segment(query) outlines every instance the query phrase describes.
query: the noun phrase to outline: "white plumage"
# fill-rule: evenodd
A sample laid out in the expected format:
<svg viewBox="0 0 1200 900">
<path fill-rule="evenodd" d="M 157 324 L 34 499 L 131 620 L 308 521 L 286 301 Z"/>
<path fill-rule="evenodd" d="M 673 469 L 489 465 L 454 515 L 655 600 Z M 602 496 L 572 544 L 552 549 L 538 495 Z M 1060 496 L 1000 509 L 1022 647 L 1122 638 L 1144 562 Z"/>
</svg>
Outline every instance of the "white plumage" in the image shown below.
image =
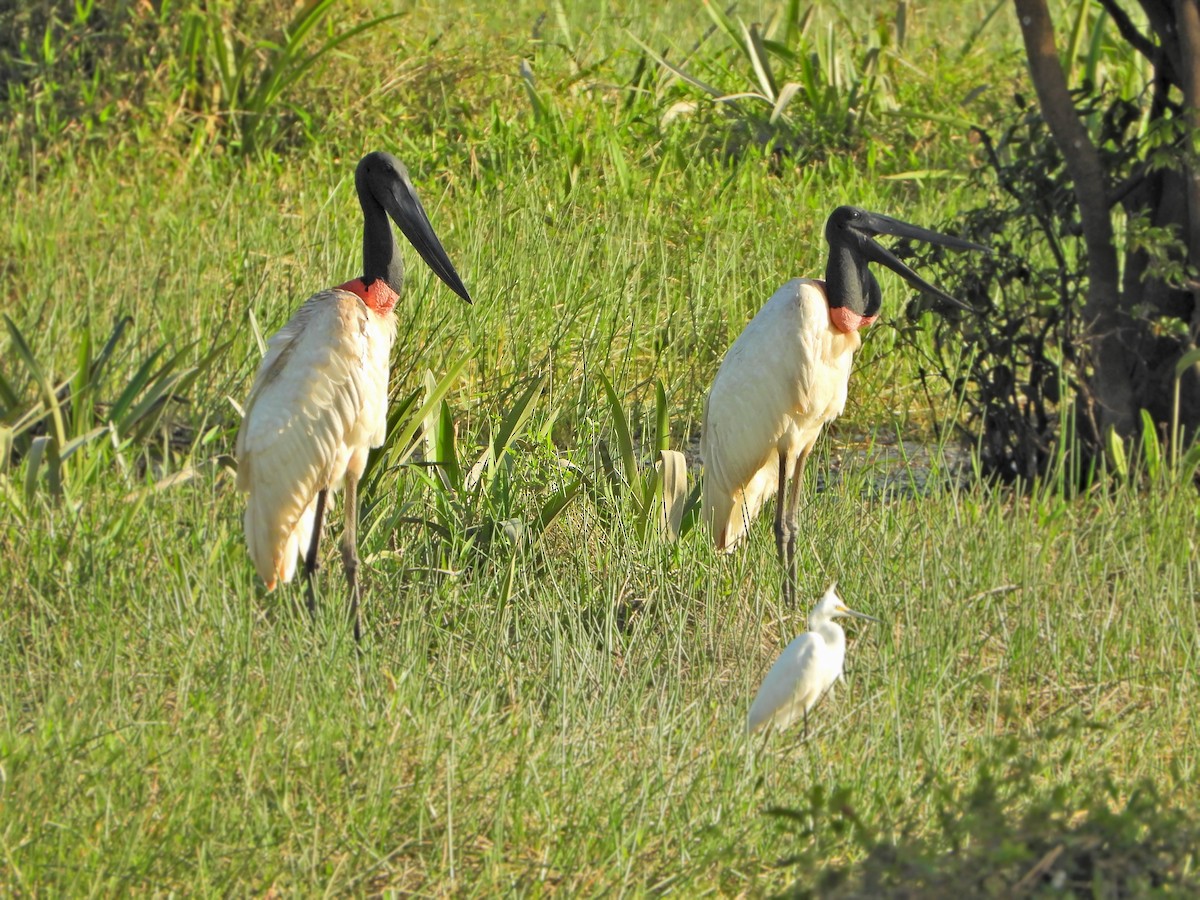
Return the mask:
<svg viewBox="0 0 1200 900">
<path fill-rule="evenodd" d="M 303 558 L 310 611 L 315 608 L 312 577 L 320 564 L 318 551 L 328 494 L 340 489 L 345 491 L 345 523 L 341 548 L 355 638 L 360 638 L 357 536 L 357 484 L 364 471 L 370 449 L 384 443 L 387 421 L 389 358 L 397 331 L 393 308 L 403 287 L 403 263 L 389 219 L 393 220 L 431 269 L 468 303 L 471 298 L 433 230 L 404 166 L 393 155 L 379 151 L 367 154 L 356 167 L 355 186 L 363 216 L 363 276 L 312 296 L 268 342 L 268 350 L 256 374 L 237 439 L 238 487 L 249 494 L 244 521 L 248 551 L 268 590 L 294 578 L 298 562 Z"/>
<path fill-rule="evenodd" d="M 767 673 L 752 703 L 747 720 L 747 732 L 755 732 L 770 726 L 782 731 L 802 716 L 807 724 L 807 714 L 842 675 L 846 648 L 845 632 L 833 619 L 837 617 L 852 616 L 878 622 L 872 617 L 849 609 L 837 595 L 835 582 L 811 610 L 809 618 L 809 630 L 791 641 Z"/>
<path fill-rule="evenodd" d="M 397 329 L 392 311 L 380 316 L 351 291 L 332 289 L 313 295 L 269 341 L 267 353 L 259 367 L 237 438 L 238 488 L 250 494 L 245 515 L 245 532 L 251 559 L 268 589 L 293 579 L 297 563 L 308 552 L 318 492 L 322 489 L 340 490 L 347 476 L 357 481 L 364 469 L 369 449 L 381 445 L 385 436 L 390 353 Z"/>
<path fill-rule="evenodd" d="M 700 447 L 705 466 L 702 500 L 702 518 L 709 523 L 717 550 L 732 551 L 763 506 L 777 492 L 781 460 L 785 460 L 787 478 L 798 478 L 797 463 L 807 456 L 824 426 L 844 411 L 853 354 L 862 343 L 858 332 L 843 333 L 832 327 L 823 281 L 795 278 L 780 288 L 742 331 L 722 361 L 706 401 Z"/>
<path fill-rule="evenodd" d="M 775 535 L 777 554 L 784 565 L 783 592 L 784 601 L 794 601 L 799 500 L 805 462 L 824 426 L 844 411 L 853 356 L 861 344 L 860 331 L 878 318 L 882 292 L 867 263 L 874 262 L 888 266 L 918 288 L 961 308 L 963 304 L 926 282 L 872 237 L 888 233 L 961 249 L 985 249 L 974 244 L 853 207 L 837 208 L 827 219 L 825 233 L 830 250 L 824 281 L 794 278 L 778 290 L 739 335 L 722 362 L 706 400 L 700 450 L 705 466 L 702 496 L 702 517 L 719 552 L 734 550 L 768 498 L 776 496 Z"/>
</svg>

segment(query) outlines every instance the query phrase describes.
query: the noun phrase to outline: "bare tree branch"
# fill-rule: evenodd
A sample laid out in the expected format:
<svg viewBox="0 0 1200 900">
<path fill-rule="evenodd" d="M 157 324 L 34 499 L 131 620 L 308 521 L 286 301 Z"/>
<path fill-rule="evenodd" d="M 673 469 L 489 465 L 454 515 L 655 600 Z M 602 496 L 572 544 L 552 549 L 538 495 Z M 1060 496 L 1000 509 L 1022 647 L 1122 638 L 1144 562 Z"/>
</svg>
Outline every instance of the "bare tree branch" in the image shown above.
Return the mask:
<svg viewBox="0 0 1200 900">
<path fill-rule="evenodd" d="M 1113 21 L 1123 38 L 1136 50 L 1152 63 L 1158 63 L 1160 48 L 1139 31 L 1123 8 L 1114 0 L 1100 0 L 1102 6 Z"/>
</svg>

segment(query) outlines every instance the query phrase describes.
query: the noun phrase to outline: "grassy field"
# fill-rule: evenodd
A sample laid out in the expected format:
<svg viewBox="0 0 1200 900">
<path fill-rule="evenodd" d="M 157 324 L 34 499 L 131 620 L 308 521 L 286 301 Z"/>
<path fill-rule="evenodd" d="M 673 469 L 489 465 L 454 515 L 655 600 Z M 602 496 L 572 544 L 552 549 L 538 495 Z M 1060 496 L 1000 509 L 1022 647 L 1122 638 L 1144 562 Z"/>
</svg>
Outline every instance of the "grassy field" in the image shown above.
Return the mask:
<svg viewBox="0 0 1200 900">
<path fill-rule="evenodd" d="M 811 731 L 750 738 L 742 732 L 751 696 L 781 647 L 805 626 L 804 611 L 782 607 L 771 527 L 760 521 L 742 553 L 718 558 L 697 529 L 674 546 L 640 531 L 627 489 L 604 478 L 599 441 L 616 442 L 600 375 L 614 383 L 633 422 L 639 460 L 650 456 L 656 378 L 666 388 L 672 447 L 693 450 L 705 391 L 731 339 L 779 283 L 823 268 L 823 218 L 844 201 L 950 231 L 956 211 L 983 198 L 968 131 L 1026 88 L 1012 11 L 977 2 L 960 12 L 819 9 L 807 37 L 847 65 L 877 47 L 879 79 L 854 128 L 816 137 L 800 99 L 784 153 L 753 139 L 757 119 L 701 109 L 665 126 L 661 115 L 690 95 L 661 75 L 630 89 L 647 46 L 708 79 L 754 78 L 700 5 L 520 3 L 502 17 L 465 3 L 417 3 L 325 56 L 287 96 L 313 119 L 252 154 L 187 91 L 172 92 L 170 56 L 149 82 L 99 68 L 91 100 L 47 76 L 10 95 L 0 174 L 11 212 L 0 220 L 1 309 L 10 319 L 0 374 L 24 398 L 40 390 L 11 333 L 16 330 L 51 387 L 73 377 L 84 345 L 94 358 L 122 315 L 132 317 L 100 380 L 63 411 L 83 440 L 53 481 L 17 452 L 0 465 L 0 892 L 31 896 L 142 894 L 575 894 L 979 896 L 1055 888 L 1106 897 L 1196 884 L 1200 781 L 1197 496 L 1168 469 L 1065 497 L 1052 483 L 1013 493 L 898 459 L 896 436 L 924 438 L 955 397 L 924 395 L 888 318 L 901 319 L 907 290 L 883 275 L 884 312 L 858 359 L 846 415 L 811 461 L 799 592 L 807 604 L 836 578 L 847 601 L 885 623 L 851 625 L 846 684 L 816 710 Z M 483 490 L 449 493 L 429 467 L 391 464 L 405 447 L 390 443 L 364 494 L 365 632 L 360 648 L 350 636 L 335 541 L 328 540 L 315 624 L 294 587 L 265 595 L 247 558 L 228 455 L 260 347 L 308 294 L 358 273 L 361 223 L 352 191 L 354 161 L 379 147 L 405 159 L 440 237 L 477 301 L 461 305 L 411 254 L 391 389 L 397 405 L 467 358 L 446 397 L 462 465 L 473 463 L 539 377 L 544 380 L 506 453 L 486 471 Z M 142 434 L 108 424 L 144 360 L 158 347 L 204 369 Z M 482 539 L 501 522 L 532 522 L 581 472 L 588 482 L 528 548 Z M 392 9 L 365 2 L 332 13 L 324 36 Z M 738 7 L 746 23 L 782 16 L 786 3 Z M 292 8 L 262 3 L 265 34 Z M 130 41 L 160 32 L 141 20 Z"/>
</svg>

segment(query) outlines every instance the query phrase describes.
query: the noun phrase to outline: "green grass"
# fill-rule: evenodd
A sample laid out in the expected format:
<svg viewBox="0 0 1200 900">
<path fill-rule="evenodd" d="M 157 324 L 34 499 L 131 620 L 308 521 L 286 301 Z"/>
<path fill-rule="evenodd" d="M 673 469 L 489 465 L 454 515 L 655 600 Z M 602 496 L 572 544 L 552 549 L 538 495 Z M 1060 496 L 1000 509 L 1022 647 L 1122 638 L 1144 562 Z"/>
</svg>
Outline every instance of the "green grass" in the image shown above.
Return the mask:
<svg viewBox="0 0 1200 900">
<path fill-rule="evenodd" d="M 388 527 L 397 516 L 432 517 L 433 494 L 413 468 L 384 473 L 364 505 L 365 641 L 354 647 L 334 541 L 327 541 L 317 622 L 310 622 L 295 587 L 264 596 L 244 552 L 240 498 L 222 465 L 259 355 L 251 320 L 269 334 L 312 292 L 357 273 L 360 238 L 351 167 L 364 149 L 386 146 L 406 160 L 432 220 L 477 303 L 461 305 L 411 255 L 391 392 L 403 398 L 468 352 L 474 357 L 449 396 L 464 457 L 472 458 L 537 374 L 548 383 L 509 459 L 516 514 L 528 516 L 567 479 L 561 459 L 597 477 L 596 441 L 612 436 L 602 373 L 651 434 L 655 377 L 669 389 L 674 447 L 694 441 L 707 385 L 741 325 L 785 278 L 821 271 L 823 217 L 842 201 L 942 226 L 971 195 L 965 132 L 940 121 L 1017 46 L 1006 11 L 962 54 L 978 16 L 911 21 L 898 99 L 919 116 L 884 120 L 851 149 L 791 163 L 751 147 L 734 160 L 705 156 L 710 123 L 659 134 L 651 109 L 623 114 L 614 96 L 585 85 L 625 83 L 636 67 L 637 43 L 690 49 L 710 21 L 682 4 L 656 13 L 616 4 L 553 4 L 537 38 L 530 37 L 542 7 L 526 3 L 501 21 L 459 4 L 427 4 L 377 31 L 397 46 L 393 80 L 343 64 L 305 87 L 330 106 L 321 139 L 250 159 L 195 142 L 190 132 L 63 132 L 37 153 L 17 129 L 7 133 L 0 176 L 13 212 L 0 221 L 1 304 L 48 372 L 69 377 L 80 328 L 102 340 L 120 314 L 134 319 L 112 368 L 129 379 L 150 349 L 197 340 L 196 357 L 231 339 L 177 415 L 213 427 L 209 441 L 145 467 L 137 450 L 72 457 L 62 499 L 24 498 L 21 462 L 0 481 L 0 890 L 31 895 L 350 893 L 766 894 L 817 889 L 830 873 L 857 878 L 887 845 L 951 871 L 950 859 L 1032 868 L 1041 856 L 987 848 L 1010 824 L 976 815 L 985 772 L 1025 772 L 1000 783 L 1006 815 L 1044 810 L 1051 842 L 1100 807 L 1113 810 L 1112 848 L 1162 837 L 1131 798 L 1156 789 L 1164 815 L 1198 805 L 1197 506 L 1194 491 L 1162 476 L 1066 499 L 1044 486 L 1022 495 L 975 486 L 923 493 L 881 490 L 877 451 L 846 435 L 921 430 L 930 405 L 886 326 L 874 329 L 856 367 L 846 419 L 815 455 L 810 470 L 840 473 L 805 503 L 800 595 L 808 602 L 836 577 L 848 601 L 886 624 L 852 628 L 847 683 L 817 709 L 811 732 L 747 739 L 743 719 L 759 679 L 803 622 L 803 610 L 782 609 L 770 524 L 760 521 L 743 553 L 717 558 L 696 530 L 676 547 L 640 539 L 617 492 L 581 494 L 528 552 L 479 557 L 460 534 L 447 546 L 421 526 Z M 517 69 L 527 56 L 555 119 L 535 118 Z M 901 316 L 906 291 L 884 275 L 885 315 Z M 1181 849 L 1171 872 L 1196 880 L 1194 850 Z M 194 477 L 165 487 L 160 478 L 192 466 Z M 0 367 L 11 381 L 22 371 L 6 349 Z M 355 22 L 381 11 L 362 3 Z"/>
</svg>

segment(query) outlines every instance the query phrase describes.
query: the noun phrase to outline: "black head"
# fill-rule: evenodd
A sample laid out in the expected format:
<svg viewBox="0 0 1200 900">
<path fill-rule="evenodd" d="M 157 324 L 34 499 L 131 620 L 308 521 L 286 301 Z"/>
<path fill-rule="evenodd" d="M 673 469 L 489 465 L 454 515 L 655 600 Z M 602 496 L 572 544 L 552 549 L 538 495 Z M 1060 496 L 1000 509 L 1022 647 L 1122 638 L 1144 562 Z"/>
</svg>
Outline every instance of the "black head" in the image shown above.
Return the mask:
<svg viewBox="0 0 1200 900">
<path fill-rule="evenodd" d="M 830 249 L 826 270 L 827 294 L 831 310 L 846 310 L 846 320 L 870 322 L 879 314 L 881 295 L 878 284 L 868 268 L 868 263 L 880 263 L 898 273 L 916 288 L 931 294 L 954 306 L 965 309 L 970 307 L 925 281 L 892 253 L 873 239 L 880 234 L 913 239 L 961 250 L 987 250 L 983 246 L 916 226 L 890 217 L 849 206 L 840 206 L 832 213 L 826 223 L 826 236 Z"/>
<path fill-rule="evenodd" d="M 356 188 L 364 215 L 364 279 L 384 278 L 395 291 L 399 292 L 402 285 L 403 267 L 386 215 L 390 217 L 424 260 L 443 282 L 467 302 L 471 302 L 470 296 L 437 237 L 403 164 L 389 152 L 377 151 L 363 156 L 357 167 L 355 177 Z"/>
</svg>

